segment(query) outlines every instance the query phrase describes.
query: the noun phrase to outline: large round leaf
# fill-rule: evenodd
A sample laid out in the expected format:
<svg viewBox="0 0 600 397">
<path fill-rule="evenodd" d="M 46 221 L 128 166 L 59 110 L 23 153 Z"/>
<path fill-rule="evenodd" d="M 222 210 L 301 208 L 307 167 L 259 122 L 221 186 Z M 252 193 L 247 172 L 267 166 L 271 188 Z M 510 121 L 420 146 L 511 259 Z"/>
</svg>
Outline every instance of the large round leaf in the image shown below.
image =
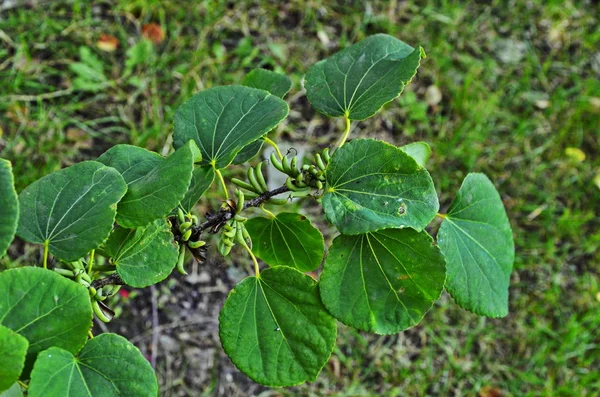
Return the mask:
<svg viewBox="0 0 600 397">
<path fill-rule="evenodd" d="M 123 144 L 119 144 L 114 146 L 98 157 L 97 161 L 114 168 L 118 170 L 121 174 L 128 186 L 144 177 L 166 160 L 157 153 L 136 146 Z"/>
<path fill-rule="evenodd" d="M 287 76 L 268 70 L 258 68 L 260 69 L 255 69 L 246 75 L 243 81 L 243 85 L 246 86 L 259 89 L 264 90 L 280 98 L 282 98 L 290 91 L 292 84 L 291 80 Z"/>
<path fill-rule="evenodd" d="M 445 266 L 443 257 L 430 236 L 425 232 L 417 232 L 411 229 L 388 229 L 380 231 L 356 236 L 340 235 L 335 239 L 326 259 L 320 283 L 320 291 L 323 302 L 332 315 L 345 324 L 361 330 L 383 334 L 396 333 L 418 324 L 440 295 L 443 289 L 445 278 Z"/>
<path fill-rule="evenodd" d="M 514 246 L 511 227 L 500 197 L 493 184 L 484 174 L 472 173 L 467 176 L 452 203 L 437 235 L 438 243 L 447 261 L 448 277 L 446 288 L 460 306 L 477 314 L 492 317 L 502 317 L 508 315 L 508 289 L 514 258 Z"/>
<path fill-rule="evenodd" d="M 0 367 L 0 392 L 9 389 L 19 377 L 24 366 L 28 345 L 27 339 L 8 328 L 0 325 L 0 359 L 2 363 Z"/>
<path fill-rule="evenodd" d="M 119 335 L 113 334 L 102 334 L 89 340 L 76 357 L 69 351 L 54 347 L 40 353 L 31 375 L 28 396 L 33 397 L 95 396 L 110 397 L 124 396 L 131 397 L 146 397 L 158 395 L 158 386 L 154 371 L 149 363 L 135 346 Z"/>
<path fill-rule="evenodd" d="M 367 38 L 313 65 L 308 71 L 305 78 L 305 87 L 309 101 L 320 112 L 333 117 L 346 116 L 353 120 L 362 120 L 372 116 L 385 104 L 398 96 L 414 76 L 420 64 L 420 59 L 426 55 L 421 47 L 416 49 L 389 35 L 379 34 Z"/>
<path fill-rule="evenodd" d="M 168 215 L 180 202 L 184 197 L 190 185 L 194 163 L 194 141 L 189 141 L 166 159 L 158 163 L 144 175 L 139 175 L 129 183 L 127 192 L 118 205 L 117 221 L 122 227 L 132 228 L 144 226 L 161 217 Z M 154 155 L 149 152 L 145 156 L 150 162 Z M 119 169 L 120 173 L 127 170 Z M 128 151 L 129 146 L 124 152 Z"/>
<path fill-rule="evenodd" d="M 255 217 L 250 220 L 245 224 L 253 242 L 252 251 L 260 258 L 271 266 L 287 266 L 295 268 L 303 272 L 311 271 L 317 268 L 323 259 L 324 249 L 324 240 L 320 231 L 314 227 L 306 216 L 296 213 L 280 213 L 274 218 Z"/>
<path fill-rule="evenodd" d="M 177 149 L 191 139 L 197 143 L 202 153 L 204 165 L 210 165 L 217 169 L 226 167 L 232 162 L 240 150 L 264 135 L 282 121 L 288 115 L 288 107 L 285 101 L 265 91 L 243 86 L 232 86 L 215 87 L 195 95 L 182 105 L 176 112 L 174 122 L 174 145 Z"/>
<path fill-rule="evenodd" d="M 215 173 L 213 168 L 205 166 L 204 167 L 196 166 L 193 171 L 190 185 L 187 192 L 179 205 L 186 211 L 191 211 L 206 191 L 213 183 Z"/>
<path fill-rule="evenodd" d="M 32 267 L 24 267 L 5 271 L 0 274 L 0 289 L 3 293 L 0 303 L 0 323 L 25 337 L 30 342 L 28 352 L 28 361 L 32 360 L 35 354 L 52 346 L 57 346 L 72 352 L 76 352 L 82 347 L 86 340 L 88 331 L 92 324 L 92 312 L 88 292 L 86 288 L 49 270 Z"/>
<path fill-rule="evenodd" d="M 18 230 L 18 235 L 30 243 L 44 244 L 48 243 L 51 254 L 68 261 L 77 260 L 93 249 L 99 246 L 108 236 L 114 224 L 116 209 L 116 205 L 126 192 L 127 185 L 117 170 L 94 161 L 85 161 L 45 176 L 30 185 L 22 191 L 19 197 L 21 213 Z"/>
<path fill-rule="evenodd" d="M 437 196 L 433 182 L 427 170 L 417 164 L 415 160 L 398 148 L 381 141 L 366 139 L 357 139 L 346 144 L 335 152 L 327 168 L 326 175 L 328 186 L 322 202 L 326 217 L 344 234 L 359 234 L 391 227 L 410 227 L 421 231 L 435 216 L 439 207 Z"/>
<path fill-rule="evenodd" d="M 256 382 L 270 386 L 292 386 L 308 381 L 314 381 L 329 358 L 334 346 L 336 337 L 336 324 L 319 299 L 317 283 L 310 277 L 288 267 L 278 267 L 264 270 L 259 277 L 249 277 L 236 285 L 229 295 L 220 314 L 219 320 L 220 336 L 224 350 L 238 368 Z"/>
<path fill-rule="evenodd" d="M 0 259 L 5 254 L 14 237 L 17 228 L 19 213 L 19 205 L 17 195 L 15 190 L 11 164 L 8 160 L 0 159 Z"/>
<path fill-rule="evenodd" d="M 165 219 L 159 219 L 145 227 L 134 229 L 129 229 L 118 227 L 110 236 L 104 247 L 105 254 L 109 256 L 112 263 L 116 265 L 117 271 L 125 283 L 133 287 L 142 288 L 162 281 L 171 273 L 178 259 L 178 247 L 168 226 Z"/>
</svg>

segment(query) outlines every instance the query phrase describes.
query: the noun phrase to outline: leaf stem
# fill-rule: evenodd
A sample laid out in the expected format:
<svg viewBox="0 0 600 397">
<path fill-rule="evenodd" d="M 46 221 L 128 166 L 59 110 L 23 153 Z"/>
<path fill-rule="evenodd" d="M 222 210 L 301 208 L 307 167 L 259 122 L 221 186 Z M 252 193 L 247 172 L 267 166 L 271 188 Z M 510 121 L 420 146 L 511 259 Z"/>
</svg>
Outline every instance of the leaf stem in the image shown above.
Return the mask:
<svg viewBox="0 0 600 397">
<path fill-rule="evenodd" d="M 92 338 L 93 340 L 94 336 L 91 330 L 88 330 L 88 336 L 91 340 Z"/>
<path fill-rule="evenodd" d="M 343 146 L 347 139 L 349 135 L 351 127 L 351 122 L 347 114 L 344 116 L 345 120 L 345 130 L 340 140 L 336 146 L 338 147 L 336 148 L 340 148 Z"/>
<path fill-rule="evenodd" d="M 262 210 L 271 217 L 274 218 L 276 218 L 276 215 L 272 212 L 268 210 L 264 207 L 264 204 L 260 205 L 261 210 Z"/>
<path fill-rule="evenodd" d="M 27 385 L 23 382 L 19 380 L 17 380 L 17 382 L 20 386 L 26 390 L 28 390 L 28 385 Z"/>
<path fill-rule="evenodd" d="M 247 251 L 252 259 L 252 260 L 254 264 L 254 269 L 256 277 L 258 277 L 260 274 L 259 265 L 257 259 L 250 248 L 246 243 L 243 244 L 243 246 Z"/>
<path fill-rule="evenodd" d="M 47 269 L 47 265 L 49 252 L 49 240 L 46 240 L 44 243 L 43 263 L 43 268 L 46 269 Z"/>
<path fill-rule="evenodd" d="M 87 273 L 90 274 L 92 273 L 94 263 L 95 249 L 93 249 L 92 251 L 91 249 L 89 260 Z"/>
<path fill-rule="evenodd" d="M 274 148 L 279 158 L 280 159 L 284 158 L 277 144 L 266 136 L 265 135 L 264 140 L 265 142 Z"/>
<path fill-rule="evenodd" d="M 445 214 L 437 213 L 437 215 L 436 213 L 437 217 L 444 219 L 446 218 L 446 215 Z"/>
<path fill-rule="evenodd" d="M 222 189 L 224 195 L 226 200 L 230 199 L 229 198 L 228 193 L 224 179 L 221 172 L 217 169 L 214 166 L 215 172 L 219 179 Z"/>
</svg>

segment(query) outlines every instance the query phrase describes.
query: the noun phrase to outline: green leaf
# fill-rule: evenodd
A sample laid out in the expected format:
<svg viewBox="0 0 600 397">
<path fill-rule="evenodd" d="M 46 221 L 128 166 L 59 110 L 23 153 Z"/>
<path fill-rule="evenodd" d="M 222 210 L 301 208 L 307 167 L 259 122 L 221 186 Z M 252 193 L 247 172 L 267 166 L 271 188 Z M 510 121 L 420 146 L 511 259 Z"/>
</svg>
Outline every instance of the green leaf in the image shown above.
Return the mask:
<svg viewBox="0 0 600 397">
<path fill-rule="evenodd" d="M 398 148 L 403 151 L 415 160 L 420 167 L 425 167 L 427 162 L 431 156 L 431 149 L 429 145 L 425 142 L 415 142 L 402 146 Z"/>
<path fill-rule="evenodd" d="M 135 346 L 119 335 L 106 333 L 89 340 L 76 357 L 68 351 L 54 347 L 40 353 L 31 375 L 28 397 L 95 396 L 110 397 L 124 396 L 131 397 L 145 397 L 158 395 L 158 386 L 155 374 L 150 364 Z"/>
<path fill-rule="evenodd" d="M 213 167 L 206 167 L 196 166 L 193 171 L 190 185 L 186 194 L 180 204 L 185 211 L 191 211 L 206 191 L 213 183 L 215 173 Z"/>
<path fill-rule="evenodd" d="M 315 270 L 320 264 L 323 258 L 324 250 L 324 240 L 320 231 L 314 227 L 308 218 L 298 213 L 280 213 L 274 218 L 255 217 L 246 222 L 246 226 L 253 242 L 252 251 L 261 259 L 271 266 L 289 266 L 304 272 Z"/>
<path fill-rule="evenodd" d="M 253 69 L 249 74 L 247 74 L 243 81 L 243 85 L 246 86 L 267 91 L 272 94 L 280 98 L 283 98 L 290 91 L 292 84 L 291 80 L 287 76 L 264 69 Z"/>
<path fill-rule="evenodd" d="M 322 203 L 327 219 L 336 226 L 342 234 L 359 234 L 392 227 L 411 227 L 419 231 L 426 227 L 435 216 L 439 207 L 437 196 L 433 182 L 428 172 L 400 149 L 381 141 L 366 139 L 358 139 L 350 142 L 335 151 L 326 171 L 327 188 Z"/>
<path fill-rule="evenodd" d="M 153 43 L 149 40 L 143 39 L 137 43 L 133 46 L 128 49 L 126 53 L 127 58 L 125 64 L 125 74 L 128 74 L 132 72 L 136 66 L 146 63 L 153 56 L 154 50 Z"/>
<path fill-rule="evenodd" d="M 14 238 L 18 223 L 19 213 L 19 207 L 18 198 L 14 186 L 14 181 L 11 164 L 9 161 L 0 158 L 0 258 L 3 257 Z"/>
<path fill-rule="evenodd" d="M 288 106 L 283 100 L 262 90 L 241 86 L 227 86 L 215 87 L 195 95 L 186 102 L 176 111 L 174 123 L 174 147 L 178 148 L 191 139 L 195 140 L 203 155 L 203 164 L 212 166 L 218 169 L 223 168 L 230 164 L 241 150 L 247 145 L 257 140 L 280 123 L 288 115 Z"/>
<path fill-rule="evenodd" d="M 181 202 L 189 188 L 194 165 L 194 158 L 193 141 L 189 141 L 166 159 L 161 161 L 144 175 L 129 182 L 127 192 L 118 205 L 117 218 L 119 225 L 128 228 L 133 228 L 144 226 L 157 219 L 167 215 Z M 118 167 L 119 172 L 124 172 L 129 168 Z M 108 163 L 114 167 L 123 165 L 119 162 L 115 165 Z M 151 153 L 144 156 L 150 161 Z M 140 165 L 138 171 L 143 170 Z M 129 151 L 124 148 L 124 152 Z M 138 156 L 142 153 L 138 151 Z"/>
<path fill-rule="evenodd" d="M 389 35 L 379 34 L 367 38 L 313 65 L 308 71 L 305 77 L 305 87 L 309 101 L 318 111 L 332 117 L 348 116 L 351 120 L 361 120 L 371 117 L 385 104 L 397 97 L 416 74 L 421 58 L 425 57 L 424 50 L 420 47 L 416 49 Z"/>
<path fill-rule="evenodd" d="M 0 392 L 9 389 L 18 379 L 24 366 L 27 351 L 29 343 L 27 339 L 8 328 L 0 325 L 0 360 L 3 364 L 0 367 Z"/>
<path fill-rule="evenodd" d="M 256 382 L 269 386 L 290 386 L 300 384 L 306 381 L 314 381 L 327 361 L 334 347 L 336 336 L 336 324 L 319 299 L 317 283 L 314 279 L 288 267 L 278 267 L 264 270 L 259 277 L 248 277 L 234 287 L 230 293 L 219 316 L 221 343 L 226 353 L 237 367 Z"/>
<path fill-rule="evenodd" d="M 117 227 L 104 246 L 105 253 L 110 257 L 112 263 L 116 265 L 118 273 L 126 284 L 138 288 L 143 288 L 157 283 L 165 279 L 172 271 L 178 259 L 178 247 L 173 239 L 173 235 L 165 219 L 157 219 L 148 226 L 136 229 L 128 229 L 121 227 Z"/>
<path fill-rule="evenodd" d="M 255 157 L 259 153 L 262 148 L 264 143 L 264 139 L 259 139 L 247 145 L 237 154 L 232 163 L 236 165 L 243 164 L 249 161 Z"/>
<path fill-rule="evenodd" d="M 128 186 L 144 177 L 164 162 L 164 158 L 158 154 L 136 146 L 124 144 L 120 144 L 114 146 L 98 157 L 97 161 L 118 170 L 121 174 Z"/>
<path fill-rule="evenodd" d="M 92 311 L 87 289 L 81 285 L 63 277 L 50 270 L 32 267 L 24 267 L 0 272 L 0 291 L 4 291 L 0 304 L 0 323 L 18 333 L 30 341 L 27 361 L 31 362 L 37 353 L 50 347 L 56 346 L 72 352 L 77 352 L 82 347 L 86 340 L 88 331 L 92 325 Z"/>
<path fill-rule="evenodd" d="M 41 178 L 22 191 L 19 197 L 21 216 L 19 220 L 18 235 L 30 243 L 43 244 L 48 243 L 50 253 L 66 261 L 77 260 L 100 245 L 108 236 L 113 227 L 116 211 L 116 205 L 125 193 L 127 186 L 120 174 L 114 169 L 94 161 L 84 161 Z"/>
<path fill-rule="evenodd" d="M 0 392 L 0 397 L 23 397 L 23 393 L 19 384 L 15 382 L 15 383 L 12 384 L 10 388 L 3 392 Z"/>
<path fill-rule="evenodd" d="M 440 295 L 444 287 L 445 275 L 444 258 L 430 236 L 425 232 L 417 232 L 411 229 L 389 229 L 355 236 L 340 235 L 334 240 L 325 262 L 320 284 L 320 291 L 323 302 L 331 314 L 343 323 L 360 330 L 384 334 L 396 333 L 418 324 Z"/>
<path fill-rule="evenodd" d="M 447 213 L 437 235 L 438 244 L 447 261 L 448 277 L 446 288 L 460 306 L 474 313 L 490 317 L 505 317 L 508 313 L 508 290 L 514 258 L 514 244 L 510 224 L 500 197 L 491 181 L 484 174 L 471 173 L 465 179 Z"/>
</svg>

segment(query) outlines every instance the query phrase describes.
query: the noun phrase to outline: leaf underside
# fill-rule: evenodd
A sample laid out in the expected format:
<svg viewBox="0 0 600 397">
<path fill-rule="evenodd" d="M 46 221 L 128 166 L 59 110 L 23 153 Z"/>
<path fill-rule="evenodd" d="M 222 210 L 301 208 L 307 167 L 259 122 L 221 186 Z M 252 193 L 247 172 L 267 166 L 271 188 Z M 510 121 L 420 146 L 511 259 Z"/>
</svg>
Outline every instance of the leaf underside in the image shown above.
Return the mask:
<svg viewBox="0 0 600 397">
<path fill-rule="evenodd" d="M 211 88 L 195 95 L 177 109 L 174 122 L 174 147 L 178 148 L 191 139 L 195 141 L 200 149 L 203 157 L 202 164 L 212 166 L 217 169 L 227 167 L 245 146 L 257 140 L 280 123 L 287 115 L 289 110 L 285 101 L 265 91 L 243 86 L 232 85 Z"/>
<path fill-rule="evenodd" d="M 399 149 L 403 151 L 415 160 L 421 167 L 425 167 L 427 162 L 431 155 L 431 149 L 429 145 L 425 142 L 415 142 L 399 147 Z"/>
<path fill-rule="evenodd" d="M 123 396 L 132 397 L 158 396 L 157 380 L 153 369 L 138 349 L 124 338 L 115 334 L 106 333 L 89 340 L 75 358 L 69 351 L 54 347 L 40 353 L 32 372 L 28 396 L 33 397 L 96 396 L 111 397 Z"/>
<path fill-rule="evenodd" d="M 113 226 L 116 212 L 116 205 L 126 192 L 127 185 L 117 170 L 94 161 L 84 161 L 41 178 L 24 189 L 19 196 L 21 215 L 19 220 L 18 235 L 30 243 L 43 244 L 48 241 L 50 253 L 64 260 L 71 261 L 79 259 L 98 246 L 107 238 Z"/>
<path fill-rule="evenodd" d="M 206 191 L 212 185 L 215 174 L 213 167 L 208 167 L 196 166 L 193 171 L 191 181 L 188 190 L 180 204 L 184 211 L 191 211 Z"/>
<path fill-rule="evenodd" d="M 416 325 L 439 297 L 443 289 L 445 278 L 445 266 L 443 257 L 430 236 L 425 232 L 417 232 L 411 229 L 388 229 L 372 233 L 353 236 L 341 235 L 334 240 L 325 262 L 320 284 L 320 292 L 323 302 L 331 314 L 343 323 L 360 330 L 382 334 L 396 333 Z"/>
<path fill-rule="evenodd" d="M 324 240 L 320 231 L 311 224 L 310 220 L 303 215 L 296 213 L 280 213 L 273 219 L 261 217 L 252 218 L 245 224 L 253 242 L 252 251 L 261 259 L 271 266 L 288 266 L 304 272 L 315 270 L 321 263 L 324 252 Z"/>
<path fill-rule="evenodd" d="M 9 161 L 0 158 L 0 258 L 2 258 L 13 240 L 17 229 L 19 214 L 19 207 L 18 198 L 14 186 L 14 181 L 11 164 Z"/>
<path fill-rule="evenodd" d="M 246 86 L 259 89 L 264 90 L 280 98 L 284 98 L 286 94 L 290 91 L 292 84 L 290 78 L 284 75 L 264 69 L 255 69 L 246 75 L 243 81 L 243 85 Z"/>
<path fill-rule="evenodd" d="M 392 227 L 411 227 L 417 230 L 421 230 L 428 225 L 435 216 L 439 208 L 439 203 L 433 182 L 427 170 L 417 164 L 415 160 L 398 148 L 381 141 L 366 139 L 358 139 L 345 144 L 334 153 L 326 171 L 327 188 L 322 203 L 327 219 L 336 226 L 342 234 L 360 234 Z"/>
<path fill-rule="evenodd" d="M 447 261 L 448 277 L 446 288 L 460 306 L 474 313 L 490 317 L 505 317 L 508 313 L 508 289 L 514 258 L 514 244 L 510 224 L 500 197 L 491 181 L 484 174 L 471 173 L 465 179 L 450 207 L 440 228 L 437 237 L 438 244 Z"/>
<path fill-rule="evenodd" d="M 329 358 L 334 346 L 337 332 L 335 320 L 328 313 L 320 300 L 316 281 L 292 268 L 283 267 L 265 269 L 258 277 L 248 277 L 234 287 L 230 293 L 219 316 L 220 337 L 224 350 L 238 368 L 255 381 L 263 385 L 280 387 L 300 384 L 306 381 L 314 381 Z"/>
<path fill-rule="evenodd" d="M 346 116 L 352 120 L 363 120 L 372 116 L 385 104 L 396 98 L 415 75 L 421 60 L 425 55 L 422 47 L 416 49 L 389 35 L 379 34 L 367 38 L 313 65 L 308 71 L 305 78 L 305 87 L 309 101 L 318 111 L 332 117 Z"/>
</svg>

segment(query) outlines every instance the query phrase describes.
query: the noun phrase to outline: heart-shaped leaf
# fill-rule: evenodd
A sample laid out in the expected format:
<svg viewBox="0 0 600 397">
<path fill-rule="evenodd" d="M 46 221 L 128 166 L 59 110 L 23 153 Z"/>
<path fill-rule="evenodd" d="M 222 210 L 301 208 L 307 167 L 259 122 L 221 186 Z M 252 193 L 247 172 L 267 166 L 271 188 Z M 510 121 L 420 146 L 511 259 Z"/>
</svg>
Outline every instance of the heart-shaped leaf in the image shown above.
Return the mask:
<svg viewBox="0 0 600 397">
<path fill-rule="evenodd" d="M 505 317 L 508 313 L 508 289 L 514 258 L 514 244 L 510 224 L 500 197 L 491 181 L 484 174 L 471 173 L 465 179 L 450 207 L 439 230 L 437 237 L 438 243 L 447 261 L 448 277 L 446 288 L 460 306 L 474 313 L 490 317 Z"/>
<path fill-rule="evenodd" d="M 19 205 L 17 195 L 15 190 L 11 164 L 9 161 L 0 158 L 0 258 L 4 256 L 14 237 L 17 228 L 19 215 Z"/>
<path fill-rule="evenodd" d="M 75 353 L 82 347 L 86 340 L 88 331 L 92 324 L 92 311 L 87 289 L 81 285 L 73 282 L 49 270 L 32 267 L 24 267 L 5 271 L 0 273 L 0 291 L 3 291 L 3 296 L 0 300 L 0 323 L 25 337 L 30 342 L 28 352 L 28 362 L 39 352 L 52 346 L 56 346 Z"/>
<path fill-rule="evenodd" d="M 430 236 L 425 232 L 417 232 L 411 229 L 388 229 L 382 231 L 354 236 L 340 235 L 334 240 L 325 262 L 320 284 L 320 291 L 323 302 L 331 314 L 345 324 L 361 330 L 383 334 L 396 333 L 418 324 L 440 295 L 443 289 L 445 278 L 445 267 L 444 258 Z"/>
<path fill-rule="evenodd" d="M 251 143 L 244 147 L 236 156 L 232 163 L 236 165 L 243 164 L 249 161 L 255 157 L 259 153 L 262 148 L 264 143 L 264 139 L 259 139 Z"/>
<path fill-rule="evenodd" d="M 291 80 L 287 76 L 264 69 L 253 69 L 249 74 L 247 74 L 243 81 L 243 85 L 246 86 L 267 91 L 273 95 L 282 98 L 290 91 L 292 84 Z"/>
<path fill-rule="evenodd" d="M 333 117 L 345 116 L 353 120 L 361 120 L 371 117 L 384 105 L 398 96 L 415 75 L 421 60 L 425 55 L 424 50 L 420 47 L 416 49 L 389 35 L 379 34 L 367 38 L 313 65 L 308 71 L 305 78 L 305 87 L 309 101 L 320 112 Z"/>
<path fill-rule="evenodd" d="M 149 151 L 140 147 L 124 144 L 120 144 L 114 146 L 98 157 L 97 161 L 118 170 L 121 174 L 128 186 L 143 178 L 165 161 L 165 159 L 157 153 Z"/>
<path fill-rule="evenodd" d="M 402 146 L 398 148 L 403 151 L 415 160 L 421 167 L 425 167 L 427 162 L 431 156 L 431 149 L 429 145 L 425 142 L 415 142 Z"/>
<path fill-rule="evenodd" d="M 149 225 L 138 229 L 128 229 L 118 226 L 106 242 L 104 249 L 106 255 L 110 257 L 111 262 L 116 265 L 118 273 L 126 284 L 137 288 L 141 288 L 158 283 L 166 278 L 172 271 L 178 259 L 178 247 L 168 226 L 165 219 L 158 219 Z"/>
<path fill-rule="evenodd" d="M 243 86 L 232 86 L 215 87 L 195 95 L 182 105 L 176 112 L 174 122 L 174 147 L 178 148 L 190 140 L 194 140 L 202 152 L 204 165 L 209 165 L 217 169 L 223 168 L 230 164 L 241 150 L 247 145 L 257 140 L 280 123 L 287 115 L 289 110 L 285 101 L 265 91 Z"/>
<path fill-rule="evenodd" d="M 54 347 L 41 352 L 32 371 L 28 394 L 29 397 L 99 396 L 108 397 L 126 396 L 131 397 L 146 397 L 158 395 L 158 387 L 155 374 L 150 364 L 135 346 L 119 335 L 113 334 L 101 334 L 87 342 L 81 351 L 75 356 L 69 351 Z"/>
<path fill-rule="evenodd" d="M 324 250 L 324 240 L 320 231 L 314 227 L 308 218 L 298 213 L 280 213 L 274 218 L 255 217 L 250 220 L 245 224 L 253 242 L 252 251 L 261 259 L 271 266 L 286 266 L 295 268 L 303 272 L 315 270 L 320 264 L 323 258 Z"/>
<path fill-rule="evenodd" d="M 189 141 L 167 158 L 159 161 L 153 153 L 142 150 L 131 150 L 131 146 L 123 145 L 118 149 L 114 149 L 116 153 L 107 158 L 113 160 L 107 164 L 118 169 L 122 173 L 130 172 L 132 178 L 129 183 L 127 192 L 118 205 L 117 221 L 122 227 L 133 228 L 144 226 L 157 219 L 167 215 L 176 207 L 184 197 L 190 185 L 194 164 L 194 141 Z M 143 161 L 147 161 L 144 166 L 140 165 L 135 168 L 135 177 L 131 166 Z M 131 153 L 132 162 L 129 166 L 123 159 L 127 157 L 128 153 Z M 155 165 L 150 169 L 150 164 Z M 143 170 L 148 172 L 142 174 Z"/>
<path fill-rule="evenodd" d="M 423 230 L 435 216 L 439 207 L 437 196 L 433 182 L 427 170 L 420 166 L 408 155 L 398 148 L 381 141 L 366 139 L 358 139 L 350 142 L 335 151 L 326 171 L 327 187 L 322 203 L 327 218 L 344 234 L 359 234 L 392 227 L 411 227 L 417 230 Z"/>
<path fill-rule="evenodd" d="M 29 243 L 48 244 L 51 254 L 67 261 L 77 260 L 100 245 L 108 236 L 113 227 L 116 211 L 116 205 L 126 192 L 127 185 L 117 170 L 94 161 L 84 161 L 41 178 L 22 191 L 19 197 L 21 215 L 17 234 Z"/>
<path fill-rule="evenodd" d="M 206 191 L 213 183 L 215 173 L 213 167 L 206 167 L 196 166 L 193 171 L 190 185 L 187 192 L 179 205 L 186 211 L 191 211 Z"/>
<path fill-rule="evenodd" d="M 258 383 L 269 386 L 290 386 L 300 384 L 306 381 L 314 381 L 329 358 L 334 346 L 336 337 L 336 324 L 320 301 L 317 284 L 314 279 L 288 267 L 277 267 L 264 270 L 259 277 L 249 277 L 236 285 L 229 295 L 219 316 L 220 337 L 224 350 L 238 368 Z"/>
<path fill-rule="evenodd" d="M 0 392 L 9 389 L 18 379 L 23 369 L 29 344 L 27 339 L 8 328 L 0 325 L 0 359 L 2 363 L 0 367 Z"/>
</svg>

